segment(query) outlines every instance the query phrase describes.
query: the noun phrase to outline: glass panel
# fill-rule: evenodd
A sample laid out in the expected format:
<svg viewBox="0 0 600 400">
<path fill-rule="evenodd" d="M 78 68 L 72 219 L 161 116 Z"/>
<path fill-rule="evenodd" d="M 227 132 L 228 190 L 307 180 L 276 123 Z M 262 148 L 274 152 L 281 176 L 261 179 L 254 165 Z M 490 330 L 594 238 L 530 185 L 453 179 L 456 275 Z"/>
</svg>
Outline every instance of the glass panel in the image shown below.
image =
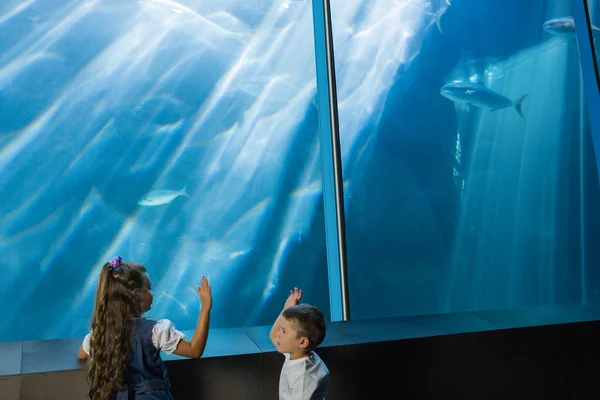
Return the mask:
<svg viewBox="0 0 600 400">
<path fill-rule="evenodd" d="M 600 204 L 600 185 L 588 184 L 586 188 L 584 198 L 587 205 L 586 210 L 585 228 L 584 232 L 585 238 L 584 254 L 585 258 L 586 272 L 584 279 L 585 285 L 585 300 L 588 306 L 600 312 L 600 253 L 597 249 L 597 244 L 600 239 L 600 208 L 593 205 Z M 591 182 L 597 182 L 598 174 L 598 168 L 596 156 L 598 152 L 600 134 L 599 127 L 594 127 L 593 138 L 586 137 L 585 147 L 592 149 L 595 143 L 596 149 L 595 153 L 588 151 L 584 160 L 587 174 L 586 178 Z M 588 18 L 588 29 L 591 29 L 593 38 L 597 39 L 600 32 L 598 26 L 600 19 L 600 10 L 597 0 L 587 0 L 583 2 Z M 595 66 L 585 66 L 594 71 L 597 87 L 600 87 L 600 79 L 598 75 L 598 42 L 594 40 L 590 44 L 594 54 Z M 588 96 L 600 96 L 600 90 L 596 90 L 590 81 L 586 87 Z"/>
<path fill-rule="evenodd" d="M 154 304 L 151 317 L 171 319 L 181 330 L 194 328 L 199 304 L 195 288 L 204 273 L 211 280 L 215 301 L 211 326 L 222 327 L 273 323 L 293 285 L 303 288 L 305 299 L 329 313 L 317 114 L 314 98 L 316 89 L 311 2 L 277 0 L 216 0 L 63 1 L 41 2 L 7 0 L 0 4 L 0 249 L 0 341 L 82 336 L 87 332 L 100 266 L 116 254 L 146 264 L 153 280 Z"/>
<path fill-rule="evenodd" d="M 583 192 L 591 185 L 597 185 L 597 177 L 582 180 L 590 164 L 580 165 L 592 152 L 584 109 L 577 44 L 572 33 L 563 31 L 556 18 L 569 22 L 570 0 L 539 1 L 443 0 L 332 0 L 332 9 L 344 178 L 351 311 L 353 318 L 511 308 L 582 302 L 585 273 L 582 255 Z"/>
</svg>

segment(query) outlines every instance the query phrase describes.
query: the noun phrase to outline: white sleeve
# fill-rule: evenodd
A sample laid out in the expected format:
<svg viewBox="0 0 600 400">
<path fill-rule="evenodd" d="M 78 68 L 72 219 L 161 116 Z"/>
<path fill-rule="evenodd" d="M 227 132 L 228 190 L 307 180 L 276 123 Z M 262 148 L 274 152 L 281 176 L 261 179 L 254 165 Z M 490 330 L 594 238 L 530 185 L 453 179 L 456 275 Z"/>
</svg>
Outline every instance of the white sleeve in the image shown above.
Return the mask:
<svg viewBox="0 0 600 400">
<path fill-rule="evenodd" d="M 90 346 L 91 332 L 90 331 L 85 337 L 82 344 L 82 348 L 87 355 L 89 356 L 90 352 Z"/>
<path fill-rule="evenodd" d="M 176 349 L 181 339 L 185 338 L 185 335 L 176 329 L 171 321 L 167 319 L 158 320 L 153 329 L 152 336 L 153 343 L 156 348 L 163 351 L 167 354 L 172 354 Z"/>
</svg>

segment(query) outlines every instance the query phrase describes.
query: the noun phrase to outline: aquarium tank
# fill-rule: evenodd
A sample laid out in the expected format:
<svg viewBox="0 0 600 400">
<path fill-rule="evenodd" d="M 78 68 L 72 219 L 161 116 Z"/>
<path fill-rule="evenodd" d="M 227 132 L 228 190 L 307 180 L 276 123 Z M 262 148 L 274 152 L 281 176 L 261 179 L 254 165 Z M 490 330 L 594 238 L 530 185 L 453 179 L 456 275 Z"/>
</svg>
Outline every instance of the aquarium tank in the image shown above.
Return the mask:
<svg viewBox="0 0 600 400">
<path fill-rule="evenodd" d="M 317 99 L 323 83 L 317 84 L 314 28 L 313 3 L 308 0 L 4 0 L 0 8 L 0 341 L 82 337 L 88 332 L 97 281 L 102 265 L 115 255 L 145 264 L 153 281 L 154 303 L 150 317 L 171 319 L 179 329 L 193 329 L 200 305 L 195 289 L 204 274 L 211 280 L 214 300 L 211 326 L 217 328 L 271 324 L 292 287 L 301 287 L 305 300 L 330 313 L 328 268 L 339 268 L 327 258 L 326 217 L 323 195 L 323 162 L 321 135 L 332 134 L 318 117 L 330 108 Z M 349 297 L 352 319 L 588 303 L 598 298 L 599 255 L 592 245 L 600 237 L 600 191 L 570 0 L 331 0 L 331 14 L 339 122 Z"/>
<path fill-rule="evenodd" d="M 427 1 L 383 1 L 344 3 L 332 8 L 344 177 L 346 183 L 344 196 L 350 295 L 352 318 L 560 305 L 585 303 L 588 296 L 597 296 L 598 280 L 587 280 L 589 274 L 597 276 L 598 251 L 587 247 L 598 240 L 598 176 L 581 77 L 578 51 L 570 0 L 495 1 L 479 0 L 435 0 Z"/>
</svg>

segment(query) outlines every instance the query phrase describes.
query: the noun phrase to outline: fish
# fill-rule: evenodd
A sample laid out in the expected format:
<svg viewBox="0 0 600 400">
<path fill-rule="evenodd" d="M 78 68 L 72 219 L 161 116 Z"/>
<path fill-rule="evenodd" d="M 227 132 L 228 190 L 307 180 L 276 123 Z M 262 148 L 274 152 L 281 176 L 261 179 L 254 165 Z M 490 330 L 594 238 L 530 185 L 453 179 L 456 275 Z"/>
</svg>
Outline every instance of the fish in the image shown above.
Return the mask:
<svg viewBox="0 0 600 400">
<path fill-rule="evenodd" d="M 428 13 L 434 17 L 434 22 L 438 29 L 440 33 L 443 33 L 441 25 L 441 19 L 448 9 L 452 4 L 449 0 L 438 0 L 431 2 L 427 2 L 427 4 L 432 6 L 437 5 L 437 7 L 433 8 L 437 11 L 433 12 Z"/>
<path fill-rule="evenodd" d="M 554 36 L 560 37 L 566 39 L 573 39 L 576 37 L 575 24 L 573 17 L 560 17 L 546 21 L 542 26 L 544 31 Z M 592 25 L 592 33 L 594 41 L 600 36 L 600 29 Z"/>
<path fill-rule="evenodd" d="M 180 196 L 191 197 L 187 192 L 187 187 L 184 187 L 181 191 L 163 190 L 158 190 L 152 191 L 145 195 L 139 200 L 138 204 L 142 206 L 157 206 L 167 204 L 174 200 L 176 198 Z"/>
<path fill-rule="evenodd" d="M 137 3 L 144 12 L 168 29 L 173 29 L 181 32 L 191 37 L 202 41 L 211 46 L 217 46 L 216 41 L 226 38 L 233 38 L 242 43 L 248 42 L 248 37 L 241 33 L 232 31 L 214 22 L 193 10 L 173 0 L 138 0 Z M 219 22 L 224 21 L 225 17 L 222 14 L 215 19 Z M 230 17 L 229 21 L 233 21 Z"/>
<path fill-rule="evenodd" d="M 522 110 L 522 104 L 527 94 L 522 95 L 518 100 L 514 101 L 494 91 L 479 83 L 469 82 L 455 82 L 443 86 L 440 90 L 440 94 L 454 102 L 465 104 L 493 111 L 510 107 L 514 107 L 521 117 L 525 120 Z"/>
<path fill-rule="evenodd" d="M 236 86 L 241 91 L 254 98 L 257 98 L 262 95 L 265 90 L 268 90 L 268 94 L 266 97 L 266 101 L 283 104 L 292 100 L 303 89 L 296 84 L 291 82 L 284 78 L 278 77 L 274 77 L 263 75 L 247 77 Z M 318 105 L 316 97 L 316 87 L 312 89 L 311 104 L 318 109 Z"/>
<path fill-rule="evenodd" d="M 443 33 L 443 31 L 441 25 L 441 18 L 445 13 L 448 9 L 448 7 L 442 7 L 444 8 L 440 8 L 437 12 L 433 13 L 434 19 L 434 21 L 439 32 L 442 33 Z"/>
<path fill-rule="evenodd" d="M 154 124 L 162 126 L 175 124 L 182 119 L 189 117 L 193 112 L 193 108 L 176 98 L 170 95 L 163 94 L 147 98 L 130 110 L 130 117 L 138 121 L 149 121 Z"/>
</svg>

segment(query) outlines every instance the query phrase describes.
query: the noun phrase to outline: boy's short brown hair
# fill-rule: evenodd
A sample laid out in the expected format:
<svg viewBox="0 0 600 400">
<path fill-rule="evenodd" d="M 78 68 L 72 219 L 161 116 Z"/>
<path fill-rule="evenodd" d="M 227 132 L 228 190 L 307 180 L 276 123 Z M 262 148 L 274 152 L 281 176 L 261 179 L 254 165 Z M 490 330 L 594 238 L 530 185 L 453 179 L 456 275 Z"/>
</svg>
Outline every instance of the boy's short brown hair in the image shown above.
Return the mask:
<svg viewBox="0 0 600 400">
<path fill-rule="evenodd" d="M 309 304 L 299 304 L 294 306 L 289 307 L 282 312 L 282 315 L 286 320 L 291 321 L 297 333 L 297 338 L 304 337 L 308 338 L 309 344 L 307 347 L 307 351 L 313 351 L 321 344 L 325 337 L 326 333 L 326 325 L 323 313 L 316 307 Z"/>
</svg>

